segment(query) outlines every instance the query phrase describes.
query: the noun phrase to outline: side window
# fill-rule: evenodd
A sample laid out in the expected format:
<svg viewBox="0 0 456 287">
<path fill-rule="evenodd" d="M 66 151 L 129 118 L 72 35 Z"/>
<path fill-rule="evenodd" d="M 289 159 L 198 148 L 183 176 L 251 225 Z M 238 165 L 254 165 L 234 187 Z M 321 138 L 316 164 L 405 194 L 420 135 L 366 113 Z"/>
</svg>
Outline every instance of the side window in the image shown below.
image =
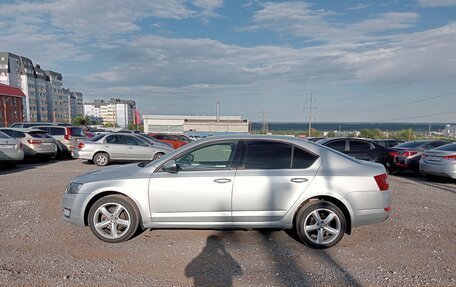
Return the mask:
<svg viewBox="0 0 456 287">
<path fill-rule="evenodd" d="M 157 139 L 163 139 L 163 136 L 161 135 L 155 135 L 154 137 Z"/>
<path fill-rule="evenodd" d="M 228 142 L 226 143 L 219 143 L 206 146 L 203 147 L 180 156 L 177 158 L 175 160 L 180 170 L 184 171 L 201 170 L 220 170 L 229 169 L 231 165 L 235 153 L 236 147 L 236 142 Z"/>
<path fill-rule="evenodd" d="M 124 144 L 123 140 L 122 140 L 121 136 L 115 135 L 111 135 L 106 137 L 105 142 L 109 144 Z"/>
<path fill-rule="evenodd" d="M 259 141 L 255 142 L 246 142 L 247 147 L 246 152 L 244 169 L 287 169 L 291 168 L 291 164 L 292 146 L 284 143 L 263 141 Z"/>
<path fill-rule="evenodd" d="M 13 137 L 16 138 L 24 138 L 25 136 L 26 135 L 22 132 L 18 131 L 14 131 L 13 133 Z"/>
<path fill-rule="evenodd" d="M 135 137 L 131 136 L 124 136 L 125 143 L 128 145 L 142 146 L 146 146 L 146 143 L 139 139 Z"/>
<path fill-rule="evenodd" d="M 345 140 L 334 140 L 336 141 L 332 141 L 326 145 L 328 147 L 338 151 L 344 152 L 345 150 Z"/>
<path fill-rule="evenodd" d="M 49 130 L 51 135 L 65 135 L 65 129 L 63 128 L 54 127 L 50 127 Z"/>
<path fill-rule="evenodd" d="M 12 135 L 14 135 L 14 131 L 10 130 L 2 130 L 2 132 L 13 138 L 15 137 Z"/>
<path fill-rule="evenodd" d="M 296 147 L 294 147 L 292 164 L 292 168 L 295 169 L 305 169 L 311 166 L 318 158 L 318 156 Z"/>
<path fill-rule="evenodd" d="M 371 149 L 371 147 L 369 143 L 360 141 L 354 141 L 350 140 L 349 143 L 349 150 L 352 151 L 366 151 Z"/>
</svg>

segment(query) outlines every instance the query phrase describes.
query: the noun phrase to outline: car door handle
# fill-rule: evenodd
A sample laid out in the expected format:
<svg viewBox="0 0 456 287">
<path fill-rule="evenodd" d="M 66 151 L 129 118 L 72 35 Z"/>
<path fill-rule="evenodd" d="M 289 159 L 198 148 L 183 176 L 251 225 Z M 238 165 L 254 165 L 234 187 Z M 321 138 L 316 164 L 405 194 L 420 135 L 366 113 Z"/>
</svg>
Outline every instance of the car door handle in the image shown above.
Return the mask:
<svg viewBox="0 0 456 287">
<path fill-rule="evenodd" d="M 133 149 L 133 147 L 129 147 L 129 149 Z"/>
<path fill-rule="evenodd" d="M 219 179 L 215 179 L 214 182 L 219 183 L 226 183 L 231 182 L 231 179 L 225 178 L 217 178 Z"/>
<path fill-rule="evenodd" d="M 308 179 L 306 178 L 293 178 L 289 181 L 296 183 L 303 183 L 308 181 Z"/>
</svg>

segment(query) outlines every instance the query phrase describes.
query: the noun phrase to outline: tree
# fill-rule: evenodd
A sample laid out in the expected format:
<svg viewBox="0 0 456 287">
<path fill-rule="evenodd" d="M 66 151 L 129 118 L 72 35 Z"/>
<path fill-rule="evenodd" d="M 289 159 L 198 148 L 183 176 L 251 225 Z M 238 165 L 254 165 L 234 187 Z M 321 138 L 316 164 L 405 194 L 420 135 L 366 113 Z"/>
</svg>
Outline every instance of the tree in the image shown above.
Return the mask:
<svg viewBox="0 0 456 287">
<path fill-rule="evenodd" d="M 78 116 L 73 119 L 72 124 L 75 126 L 84 126 L 88 125 L 89 119 L 86 117 L 80 116 Z"/>
<path fill-rule="evenodd" d="M 370 139 L 379 139 L 384 138 L 384 132 L 379 129 L 362 129 L 360 133 L 360 137 Z"/>
<path fill-rule="evenodd" d="M 411 129 L 405 129 L 398 131 L 395 133 L 395 137 L 396 139 L 405 140 L 415 140 L 416 138 L 416 133 Z"/>
</svg>

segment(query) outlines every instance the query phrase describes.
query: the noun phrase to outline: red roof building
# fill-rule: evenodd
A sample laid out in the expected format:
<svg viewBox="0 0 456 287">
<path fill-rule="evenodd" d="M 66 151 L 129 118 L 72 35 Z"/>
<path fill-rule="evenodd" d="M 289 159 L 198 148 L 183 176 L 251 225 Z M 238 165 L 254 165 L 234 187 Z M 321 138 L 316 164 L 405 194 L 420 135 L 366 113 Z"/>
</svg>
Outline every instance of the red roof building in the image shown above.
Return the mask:
<svg viewBox="0 0 456 287">
<path fill-rule="evenodd" d="M 25 98 L 25 95 L 20 88 L 15 87 L 3 84 L 0 84 L 0 126 L 4 126 L 6 127 L 16 122 L 23 122 L 23 98 Z"/>
</svg>

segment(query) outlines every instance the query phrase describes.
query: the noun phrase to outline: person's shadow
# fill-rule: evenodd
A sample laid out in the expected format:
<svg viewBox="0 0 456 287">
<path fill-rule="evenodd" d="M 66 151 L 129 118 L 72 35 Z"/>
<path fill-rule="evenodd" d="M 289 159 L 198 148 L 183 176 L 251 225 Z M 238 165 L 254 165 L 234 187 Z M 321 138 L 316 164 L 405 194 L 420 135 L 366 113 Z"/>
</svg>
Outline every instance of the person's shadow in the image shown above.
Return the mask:
<svg viewBox="0 0 456 287">
<path fill-rule="evenodd" d="M 215 235 L 212 235 L 207 238 L 207 242 L 201 253 L 188 264 L 185 269 L 185 276 L 194 278 L 194 286 L 232 286 L 234 276 L 238 276 L 242 275 L 242 268 L 230 255 L 225 249 L 223 243 L 219 237 Z"/>
</svg>

